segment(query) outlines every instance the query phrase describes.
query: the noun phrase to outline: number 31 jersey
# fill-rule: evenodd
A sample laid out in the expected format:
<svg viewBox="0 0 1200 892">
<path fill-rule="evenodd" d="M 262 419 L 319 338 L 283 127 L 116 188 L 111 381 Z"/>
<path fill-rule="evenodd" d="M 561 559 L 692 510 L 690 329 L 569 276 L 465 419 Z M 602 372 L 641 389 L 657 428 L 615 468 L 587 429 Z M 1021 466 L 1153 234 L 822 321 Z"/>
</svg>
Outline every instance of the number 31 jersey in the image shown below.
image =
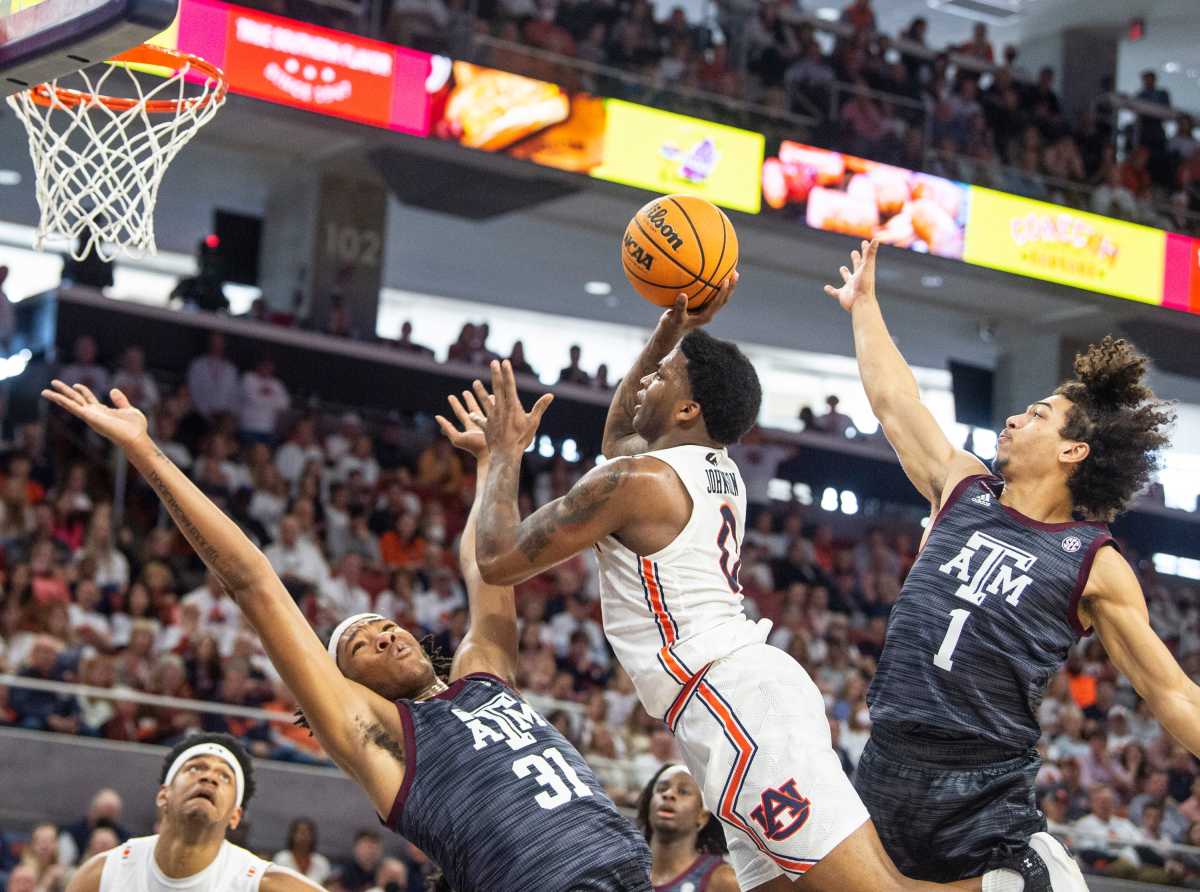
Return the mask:
<svg viewBox="0 0 1200 892">
<path fill-rule="evenodd" d="M 738 577 L 740 549 L 745 527 L 746 495 L 740 472 L 725 449 L 688 445 L 643 453 L 671 466 L 691 497 L 692 514 L 684 528 L 670 544 L 653 555 L 638 555 L 610 535 L 597 544 L 604 631 L 619 660 L 631 678 L 643 705 L 651 715 L 663 718 L 687 681 L 706 664 L 746 645 L 766 642 L 770 621 L 751 622 L 744 614 Z"/>
<path fill-rule="evenodd" d="M 582 757 L 561 733 L 498 677 L 480 673 L 459 678 L 440 694 L 423 701 L 396 700 L 404 730 L 405 778 L 385 824 L 418 847 L 441 867 L 452 890 L 463 892 L 649 892 L 650 852 L 639 831 L 617 810 Z"/>
<path fill-rule="evenodd" d="M 1076 611 L 1097 550 L 1113 541 L 1106 524 L 1086 522 L 1042 523 L 1022 515 L 999 502 L 1004 483 L 1000 477 L 976 476 L 965 478 L 947 499 L 890 615 L 885 646 L 868 696 L 872 723 L 902 723 L 909 736 L 919 737 L 926 729 L 935 735 L 982 739 L 1019 751 L 1033 747 L 1041 734 L 1036 714 L 1047 684 L 1066 659 L 1069 649 L 1083 633 Z"/>
</svg>

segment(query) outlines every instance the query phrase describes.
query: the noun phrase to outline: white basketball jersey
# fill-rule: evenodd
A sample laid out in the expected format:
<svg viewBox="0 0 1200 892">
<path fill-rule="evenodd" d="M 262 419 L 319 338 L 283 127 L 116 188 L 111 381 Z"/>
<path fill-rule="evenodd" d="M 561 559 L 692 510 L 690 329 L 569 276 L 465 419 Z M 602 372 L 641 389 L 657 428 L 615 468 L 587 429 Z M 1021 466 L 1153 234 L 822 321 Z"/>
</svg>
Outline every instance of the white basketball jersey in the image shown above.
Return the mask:
<svg viewBox="0 0 1200 892">
<path fill-rule="evenodd" d="M 129 839 L 108 853 L 101 876 L 100 892 L 257 892 L 262 877 L 272 865 L 244 849 L 225 841 L 210 865 L 198 873 L 182 878 L 169 878 L 161 870 L 153 857 L 158 835 Z"/>
<path fill-rule="evenodd" d="M 617 656 L 632 679 L 644 706 L 650 714 L 662 717 L 688 681 L 702 666 L 748 644 L 765 642 L 771 627 L 770 621 L 751 622 L 744 614 L 740 586 L 737 579 L 746 512 L 745 488 L 740 473 L 726 450 L 688 445 L 644 453 L 672 467 L 692 500 L 692 514 L 686 526 L 670 544 L 653 555 L 637 555 L 610 535 L 597 544 L 604 630 Z"/>
</svg>

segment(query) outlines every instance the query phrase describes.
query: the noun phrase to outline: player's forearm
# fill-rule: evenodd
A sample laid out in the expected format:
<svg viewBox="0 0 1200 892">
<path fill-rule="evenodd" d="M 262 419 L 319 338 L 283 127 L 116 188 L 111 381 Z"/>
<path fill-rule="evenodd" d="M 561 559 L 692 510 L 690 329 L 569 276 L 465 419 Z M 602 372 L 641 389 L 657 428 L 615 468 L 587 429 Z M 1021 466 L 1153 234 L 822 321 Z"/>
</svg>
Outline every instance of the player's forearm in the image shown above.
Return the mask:
<svg viewBox="0 0 1200 892">
<path fill-rule="evenodd" d="M 522 453 L 513 455 L 492 455 L 486 476 L 482 477 L 482 491 L 477 496 L 472 510 L 489 519 L 482 527 L 476 526 L 475 560 L 482 579 L 489 584 L 504 585 L 517 581 L 511 577 L 521 521 L 518 503 L 518 487 Z"/>
<path fill-rule="evenodd" d="M 919 400 L 920 396 L 916 380 L 909 366 L 891 338 L 877 300 L 861 298 L 852 307 L 851 314 L 855 347 L 861 380 L 876 417 L 882 421 L 890 408 L 899 400 Z"/>
<path fill-rule="evenodd" d="M 130 461 L 153 488 L 181 532 L 208 568 L 231 594 L 236 595 L 259 587 L 262 580 L 270 577 L 273 572 L 264 555 L 226 515 L 193 484 L 147 436 L 143 441 L 126 450 Z"/>
<path fill-rule="evenodd" d="M 1186 679 L 1177 687 L 1158 693 L 1147 691 L 1151 696 L 1147 698 L 1153 714 L 1167 732 L 1177 741 L 1194 755 L 1200 756 L 1200 687 Z"/>
<path fill-rule="evenodd" d="M 671 330 L 667 330 L 660 324 L 655 330 L 635 362 L 618 386 L 611 402 L 602 438 L 602 453 L 610 459 L 622 453 L 619 446 L 621 440 L 634 435 L 632 421 L 641 380 L 655 371 L 659 362 L 673 349 L 680 339 L 679 334 Z"/>
</svg>

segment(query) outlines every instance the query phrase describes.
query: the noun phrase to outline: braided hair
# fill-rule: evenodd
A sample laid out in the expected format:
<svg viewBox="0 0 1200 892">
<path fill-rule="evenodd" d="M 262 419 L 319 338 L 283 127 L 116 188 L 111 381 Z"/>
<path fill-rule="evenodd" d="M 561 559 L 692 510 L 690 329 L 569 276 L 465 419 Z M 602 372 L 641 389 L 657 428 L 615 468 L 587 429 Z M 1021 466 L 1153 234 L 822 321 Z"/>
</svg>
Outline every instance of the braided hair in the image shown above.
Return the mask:
<svg viewBox="0 0 1200 892">
<path fill-rule="evenodd" d="M 727 855 L 728 847 L 719 819 L 710 813 L 707 823 L 699 829 L 696 839 L 696 849 L 700 854 Z M 678 765 L 669 763 L 662 766 L 652 777 L 640 794 L 637 805 L 636 816 L 637 825 L 642 831 L 645 839 L 648 844 L 652 841 L 653 831 L 649 818 L 651 800 L 656 786 L 662 774 L 669 769 L 678 767 Z"/>
</svg>

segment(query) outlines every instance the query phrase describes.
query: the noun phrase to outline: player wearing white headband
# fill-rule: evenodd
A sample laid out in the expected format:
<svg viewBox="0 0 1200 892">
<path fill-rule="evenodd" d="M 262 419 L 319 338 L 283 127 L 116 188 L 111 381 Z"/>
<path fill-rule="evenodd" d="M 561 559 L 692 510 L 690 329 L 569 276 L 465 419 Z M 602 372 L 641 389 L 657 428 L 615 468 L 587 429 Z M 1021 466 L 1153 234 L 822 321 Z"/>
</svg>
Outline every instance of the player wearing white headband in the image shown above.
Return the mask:
<svg viewBox="0 0 1200 892">
<path fill-rule="evenodd" d="M 241 608 L 326 752 L 367 793 L 381 819 L 437 862 L 454 892 L 650 892 L 650 854 L 640 834 L 616 809 L 579 753 L 554 727 L 528 705 L 514 688 L 519 637 L 513 588 L 483 584 L 474 557 L 478 502 L 473 507 L 460 541 L 460 559 L 467 584 L 471 625 L 453 658 L 448 680 L 440 678 L 430 657 L 411 634 L 383 616 L 359 615 L 341 623 L 324 647 L 262 553 L 149 439 L 145 417 L 118 391 L 111 391 L 115 408 L 105 407 L 85 386 L 57 382 L 42 394 L 118 445 L 154 489 L 193 548 Z M 485 438 L 470 413 L 487 414 L 491 403 L 480 382 L 475 382 L 482 406 L 470 392 L 450 401 L 462 429 L 438 418 L 452 444 L 476 456 L 483 478 L 489 458 Z"/>
<path fill-rule="evenodd" d="M 263 860 L 226 840 L 226 833 L 240 824 L 255 787 L 251 759 L 235 738 L 225 734 L 204 734 L 190 737 L 175 746 L 164 760 L 156 800 L 161 826 L 157 835 L 129 839 L 115 848 L 92 858 L 74 875 L 66 892 L 311 892 L 320 888 L 289 870 Z"/>
<path fill-rule="evenodd" d="M 637 822 L 650 846 L 653 860 L 651 875 L 654 892 L 740 892 L 733 868 L 722 857 L 727 853 L 726 840 L 719 820 L 705 809 L 700 788 L 684 764 L 667 764 L 658 770 L 642 791 L 637 806 Z"/>
</svg>

